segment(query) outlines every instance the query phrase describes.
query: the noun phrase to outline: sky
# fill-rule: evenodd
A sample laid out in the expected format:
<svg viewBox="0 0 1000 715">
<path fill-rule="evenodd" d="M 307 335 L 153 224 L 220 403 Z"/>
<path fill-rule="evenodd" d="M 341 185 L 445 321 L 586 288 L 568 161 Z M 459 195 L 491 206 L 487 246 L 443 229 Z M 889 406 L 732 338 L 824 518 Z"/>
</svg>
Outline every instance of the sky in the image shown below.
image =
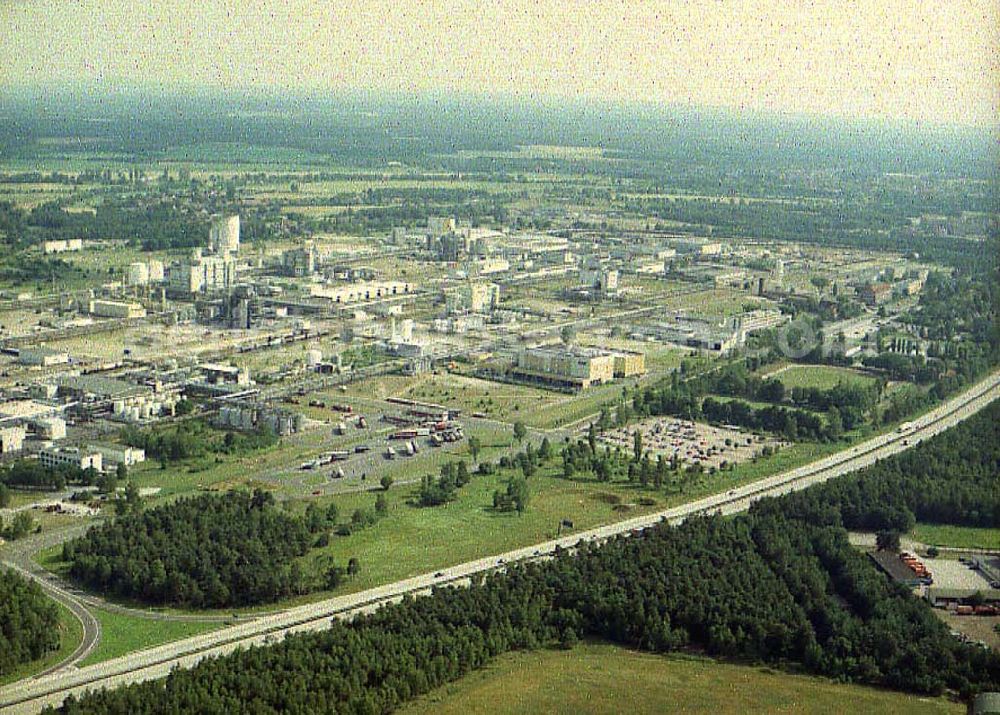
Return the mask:
<svg viewBox="0 0 1000 715">
<path fill-rule="evenodd" d="M 1000 124 L 1000 0 L 656 1 L 538 0 L 531 2 L 378 0 L 225 2 L 181 0 L 0 0 L 0 88 L 54 85 L 90 88 L 95 91 L 208 89 L 472 93 L 503 96 L 519 101 L 567 98 L 663 103 L 977 126 Z"/>
</svg>

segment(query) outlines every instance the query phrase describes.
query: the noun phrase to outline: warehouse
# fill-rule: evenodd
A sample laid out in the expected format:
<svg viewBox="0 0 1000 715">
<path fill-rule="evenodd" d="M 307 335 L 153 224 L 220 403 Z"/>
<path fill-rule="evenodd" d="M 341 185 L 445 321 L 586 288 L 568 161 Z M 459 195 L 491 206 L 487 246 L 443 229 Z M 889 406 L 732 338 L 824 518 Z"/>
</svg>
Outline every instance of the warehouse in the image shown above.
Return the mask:
<svg viewBox="0 0 1000 715">
<path fill-rule="evenodd" d="M 514 374 L 527 379 L 556 386 L 584 389 L 594 385 L 610 382 L 614 379 L 641 374 L 645 371 L 643 354 L 607 351 L 596 348 L 572 346 L 543 346 L 523 349 L 518 353 Z"/>
</svg>

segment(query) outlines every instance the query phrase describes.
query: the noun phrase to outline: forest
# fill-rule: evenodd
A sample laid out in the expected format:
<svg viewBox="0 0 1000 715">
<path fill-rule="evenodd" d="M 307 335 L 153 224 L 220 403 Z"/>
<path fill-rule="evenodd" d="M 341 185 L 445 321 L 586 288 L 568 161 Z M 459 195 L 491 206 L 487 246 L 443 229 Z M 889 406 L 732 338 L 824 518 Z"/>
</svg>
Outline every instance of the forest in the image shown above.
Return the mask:
<svg viewBox="0 0 1000 715">
<path fill-rule="evenodd" d="M 601 639 L 653 652 L 688 650 L 742 662 L 765 663 L 853 682 L 933 695 L 951 692 L 962 696 L 1000 688 L 1000 654 L 955 640 L 927 604 L 887 579 L 849 544 L 844 524 L 855 523 L 852 510 L 880 508 L 873 496 L 902 487 L 904 495 L 889 505 L 964 523 L 983 523 L 984 498 L 995 495 L 997 403 L 987 412 L 878 466 L 794 495 L 762 501 L 746 514 L 733 517 L 697 516 L 676 527 L 665 524 L 600 544 L 581 543 L 574 551 L 560 550 L 552 560 L 511 566 L 506 572 L 480 576 L 468 588 L 438 587 L 430 597 L 410 598 L 348 622 L 334 621 L 326 631 L 288 636 L 279 644 L 210 659 L 189 670 L 175 670 L 166 679 L 69 699 L 60 710 L 66 713 L 204 712 L 212 711 L 382 713 L 488 663 L 492 657 L 510 650 L 573 646 L 580 638 Z M 903 486 L 916 465 L 924 465 L 911 486 Z"/>
<path fill-rule="evenodd" d="M 0 676 L 8 674 L 19 665 L 39 658 L 59 647 L 59 615 L 56 605 L 45 596 L 39 587 L 11 570 L 0 569 Z"/>
<path fill-rule="evenodd" d="M 131 511 L 90 530 L 81 538 L 64 543 L 63 557 L 70 565 L 70 577 L 90 587 L 118 596 L 159 604 L 171 604 L 198 608 L 244 606 L 267 602 L 309 590 L 306 576 L 293 560 L 306 553 L 314 538 L 306 519 L 289 514 L 276 507 L 272 495 L 259 490 L 251 494 L 237 490 L 221 496 L 201 495 L 144 511 Z M 322 521 L 315 529 L 326 528 Z"/>
</svg>

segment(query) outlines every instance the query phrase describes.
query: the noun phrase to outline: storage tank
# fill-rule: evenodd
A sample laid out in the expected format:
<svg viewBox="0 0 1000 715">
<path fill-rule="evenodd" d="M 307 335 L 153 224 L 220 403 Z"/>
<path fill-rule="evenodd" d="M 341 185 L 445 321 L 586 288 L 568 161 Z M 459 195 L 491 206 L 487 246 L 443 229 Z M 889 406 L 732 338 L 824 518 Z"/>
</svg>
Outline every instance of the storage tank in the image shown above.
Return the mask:
<svg viewBox="0 0 1000 715">
<path fill-rule="evenodd" d="M 322 351 L 318 349 L 309 349 L 306 354 L 306 363 L 308 367 L 314 367 L 322 361 Z"/>
<path fill-rule="evenodd" d="M 125 406 L 124 400 L 115 400 L 113 403 L 113 413 L 120 416 L 124 412 Z"/>
</svg>

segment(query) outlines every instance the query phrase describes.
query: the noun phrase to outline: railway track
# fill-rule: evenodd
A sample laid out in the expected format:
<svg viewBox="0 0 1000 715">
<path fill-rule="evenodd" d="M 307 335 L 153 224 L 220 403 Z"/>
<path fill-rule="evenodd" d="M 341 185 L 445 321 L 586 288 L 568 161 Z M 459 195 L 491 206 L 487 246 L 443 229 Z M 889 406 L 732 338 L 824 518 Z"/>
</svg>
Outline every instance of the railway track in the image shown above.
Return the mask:
<svg viewBox="0 0 1000 715">
<path fill-rule="evenodd" d="M 349 596 L 343 596 L 265 616 L 254 621 L 158 647 L 71 672 L 54 673 L 0 689 L 0 709 L 9 713 L 34 712 L 46 705 L 59 704 L 69 694 L 78 694 L 96 687 L 110 687 L 166 676 L 173 667 L 191 667 L 203 658 L 225 654 L 237 648 L 268 643 L 289 633 L 324 629 L 331 618 L 345 618 L 395 602 L 408 595 L 422 594 L 438 586 L 462 583 L 474 575 L 523 561 L 544 557 L 559 548 L 571 548 L 583 541 L 598 542 L 653 526 L 662 522 L 677 523 L 695 514 L 740 512 L 762 496 L 775 496 L 806 487 L 855 470 L 903 450 L 916 441 L 929 437 L 973 415 L 1000 395 L 1000 372 L 995 373 L 958 397 L 914 420 L 906 431 L 884 434 L 849 450 L 835 454 L 799 468 L 667 510 L 584 531 L 536 545 L 450 567 L 441 575 L 425 574 Z"/>
</svg>

